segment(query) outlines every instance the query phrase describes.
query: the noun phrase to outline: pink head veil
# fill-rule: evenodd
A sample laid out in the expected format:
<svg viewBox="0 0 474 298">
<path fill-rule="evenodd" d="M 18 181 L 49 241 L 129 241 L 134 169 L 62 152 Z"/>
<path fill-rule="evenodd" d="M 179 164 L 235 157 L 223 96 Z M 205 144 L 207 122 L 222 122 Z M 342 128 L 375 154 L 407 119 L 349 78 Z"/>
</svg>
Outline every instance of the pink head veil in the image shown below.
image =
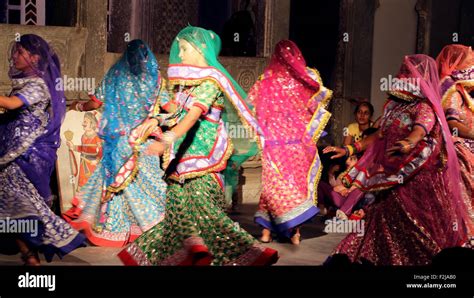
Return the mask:
<svg viewBox="0 0 474 298">
<path fill-rule="evenodd" d="M 298 127 L 298 131 L 304 131 L 305 126 L 311 117 L 311 112 L 307 109 L 312 96 L 319 91 L 320 85 L 316 79 L 311 75 L 307 68 L 305 60 L 301 52 L 295 43 L 289 40 L 282 40 L 276 46 L 269 65 L 265 70 L 261 78 L 250 91 L 248 95 L 248 99 L 256 108 L 259 120 L 261 123 L 275 118 L 275 113 L 285 113 L 285 119 L 289 120 L 293 117 L 295 122 L 295 128 Z M 306 123 L 300 122 L 301 114 L 306 114 Z"/>
</svg>

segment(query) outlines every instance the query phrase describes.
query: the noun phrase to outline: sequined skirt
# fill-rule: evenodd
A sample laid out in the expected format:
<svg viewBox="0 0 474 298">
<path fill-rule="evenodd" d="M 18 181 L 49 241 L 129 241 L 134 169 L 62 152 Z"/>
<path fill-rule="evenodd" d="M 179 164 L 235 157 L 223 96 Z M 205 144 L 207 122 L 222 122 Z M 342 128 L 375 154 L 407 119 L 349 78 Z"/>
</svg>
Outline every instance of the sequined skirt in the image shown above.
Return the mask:
<svg viewBox="0 0 474 298">
<path fill-rule="evenodd" d="M 474 224 L 474 153 L 467 147 L 465 143 L 456 143 L 456 150 L 457 154 L 460 164 L 461 175 L 463 182 L 463 197 L 467 206 L 471 223 Z M 470 236 L 474 237 L 474 231 L 470 231 Z"/>
<path fill-rule="evenodd" d="M 165 219 L 140 237 L 133 243 L 119 253 L 119 257 L 125 265 L 270 265 L 276 262 L 278 258 L 277 252 L 271 249 L 259 246 L 254 238 L 228 217 L 223 210 L 224 204 L 224 193 L 212 173 L 203 176 L 187 180 L 182 184 L 170 181 L 167 194 L 168 199 L 166 209 Z"/>
<path fill-rule="evenodd" d="M 365 260 L 377 265 L 425 265 L 430 263 L 433 257 L 443 249 L 461 245 L 465 235 L 456 221 L 455 206 L 452 206 L 449 191 L 449 182 L 445 182 L 441 171 L 434 168 L 423 169 L 410 180 L 404 184 L 382 192 L 377 195 L 377 201 L 368 208 L 366 217 L 363 221 L 364 229 L 363 235 L 354 233 L 349 234 L 337 247 L 333 253 L 347 255 L 353 263 Z"/>
<path fill-rule="evenodd" d="M 314 163 L 315 168 L 314 171 L 310 171 L 316 153 L 316 149 L 311 150 L 301 143 L 297 143 L 270 147 L 265 149 L 265 153 L 262 157 L 262 191 L 259 202 L 258 210 L 254 217 L 255 222 L 263 227 L 273 231 L 284 237 L 291 237 L 291 229 L 300 225 L 308 221 L 318 214 L 319 210 L 315 205 L 314 198 L 308 188 L 310 184 L 315 190 L 320 176 L 321 167 Z M 319 163 L 319 158 L 315 160 Z"/>
<path fill-rule="evenodd" d="M 62 216 L 70 221 L 73 227 L 84 232 L 90 242 L 98 246 L 121 247 L 132 242 L 145 231 L 150 229 L 164 218 L 167 184 L 162 178 L 164 173 L 160 166 L 160 160 L 158 156 L 141 155 L 138 161 L 138 174 L 130 184 L 122 191 L 114 195 L 112 199 L 102 205 L 101 200 L 104 194 L 105 176 L 100 162 L 94 173 L 76 196 L 73 202 L 73 207 Z"/>
<path fill-rule="evenodd" d="M 29 247 L 33 247 L 44 254 L 47 261 L 50 262 L 56 253 L 60 258 L 79 247 L 84 245 L 85 237 L 72 228 L 71 226 L 58 216 L 54 214 L 45 201 L 39 194 L 35 187 L 28 179 L 19 166 L 12 162 L 4 168 L 0 169 L 0 222 L 0 251 L 8 250 L 10 254 L 17 252 L 15 238 L 19 238 L 27 243 Z"/>
</svg>

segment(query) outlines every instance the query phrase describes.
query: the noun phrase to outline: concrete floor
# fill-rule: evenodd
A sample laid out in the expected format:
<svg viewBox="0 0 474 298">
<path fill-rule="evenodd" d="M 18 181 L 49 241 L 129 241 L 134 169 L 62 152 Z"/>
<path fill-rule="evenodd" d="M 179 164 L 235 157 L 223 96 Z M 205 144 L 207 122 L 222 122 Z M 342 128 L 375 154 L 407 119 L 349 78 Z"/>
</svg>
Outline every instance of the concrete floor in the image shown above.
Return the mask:
<svg viewBox="0 0 474 298">
<path fill-rule="evenodd" d="M 340 241 L 344 238 L 345 234 L 327 234 L 323 232 L 324 226 L 321 217 L 317 216 L 311 222 L 304 225 L 301 230 L 302 237 L 302 241 L 299 246 L 295 246 L 290 243 L 280 243 L 275 241 L 265 245 L 279 251 L 280 257 L 277 265 L 321 265 Z M 74 251 L 60 260 L 56 256 L 52 263 L 47 263 L 42 259 L 43 265 L 69 266 L 86 265 L 123 265 L 115 255 L 120 251 L 120 248 L 112 248 L 89 246 Z M 246 203 L 241 205 L 237 212 L 231 215 L 231 218 L 238 222 L 243 228 L 256 237 L 260 236 L 260 229 L 257 225 L 253 223 L 253 215 L 257 207 L 255 203 Z M 0 265 L 22 265 L 19 255 L 7 256 L 9 255 L 0 255 Z"/>
</svg>

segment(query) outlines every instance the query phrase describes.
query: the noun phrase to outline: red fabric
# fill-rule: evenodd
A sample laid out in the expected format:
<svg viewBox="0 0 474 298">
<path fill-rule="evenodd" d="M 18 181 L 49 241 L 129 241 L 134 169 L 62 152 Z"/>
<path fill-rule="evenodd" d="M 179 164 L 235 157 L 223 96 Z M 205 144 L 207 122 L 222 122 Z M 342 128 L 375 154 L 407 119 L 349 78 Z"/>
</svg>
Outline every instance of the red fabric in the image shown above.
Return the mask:
<svg viewBox="0 0 474 298">
<path fill-rule="evenodd" d="M 279 257 L 277 251 L 270 248 L 266 248 L 263 252 L 251 265 L 252 266 L 269 266 L 276 263 Z"/>
<path fill-rule="evenodd" d="M 212 254 L 208 250 L 207 246 L 203 245 L 193 245 L 190 249 L 188 254 L 185 260 L 184 260 L 179 264 L 176 265 L 183 266 L 209 266 L 212 262 L 213 258 Z"/>
<path fill-rule="evenodd" d="M 264 75 L 264 79 L 278 73 L 288 79 L 292 79 L 297 80 L 304 84 L 306 88 L 310 88 L 310 95 L 316 93 L 320 87 L 318 82 L 308 74 L 306 62 L 301 52 L 295 43 L 289 40 L 281 40 L 276 46 L 269 65 L 266 69 Z"/>
<path fill-rule="evenodd" d="M 137 266 L 139 265 L 135 260 L 126 250 L 122 250 L 117 256 L 122 262 L 125 266 Z"/>
<path fill-rule="evenodd" d="M 89 97 L 91 100 L 101 105 L 104 103 L 95 96 L 96 95 L 90 94 Z"/>
<path fill-rule="evenodd" d="M 470 67 L 474 64 L 474 55 L 471 48 L 463 45 L 457 44 L 452 44 L 444 47 L 436 59 L 438 66 L 439 73 L 439 77 L 442 79 L 447 76 L 451 75 L 453 71 L 466 69 Z"/>
<path fill-rule="evenodd" d="M 72 207 L 65 212 L 61 214 L 61 216 L 65 221 L 69 223 L 73 220 L 78 219 L 82 211 L 78 206 L 79 205 L 79 201 L 76 196 L 71 200 Z"/>
</svg>

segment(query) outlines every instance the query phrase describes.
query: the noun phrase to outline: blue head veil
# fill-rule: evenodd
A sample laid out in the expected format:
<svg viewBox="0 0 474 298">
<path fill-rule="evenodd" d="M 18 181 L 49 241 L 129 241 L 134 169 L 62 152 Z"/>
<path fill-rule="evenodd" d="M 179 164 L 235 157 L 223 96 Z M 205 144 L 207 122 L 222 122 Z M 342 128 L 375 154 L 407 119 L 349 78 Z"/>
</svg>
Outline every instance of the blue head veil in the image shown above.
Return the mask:
<svg viewBox="0 0 474 298">
<path fill-rule="evenodd" d="M 159 68 L 156 58 L 147 45 L 142 40 L 133 40 L 128 44 L 127 49 L 120 59 L 110 68 L 96 92 L 104 101 L 104 109 L 98 133 L 105 142 L 102 162 L 111 179 L 133 152 L 127 141 L 131 131 L 146 119 L 159 94 Z"/>
</svg>

